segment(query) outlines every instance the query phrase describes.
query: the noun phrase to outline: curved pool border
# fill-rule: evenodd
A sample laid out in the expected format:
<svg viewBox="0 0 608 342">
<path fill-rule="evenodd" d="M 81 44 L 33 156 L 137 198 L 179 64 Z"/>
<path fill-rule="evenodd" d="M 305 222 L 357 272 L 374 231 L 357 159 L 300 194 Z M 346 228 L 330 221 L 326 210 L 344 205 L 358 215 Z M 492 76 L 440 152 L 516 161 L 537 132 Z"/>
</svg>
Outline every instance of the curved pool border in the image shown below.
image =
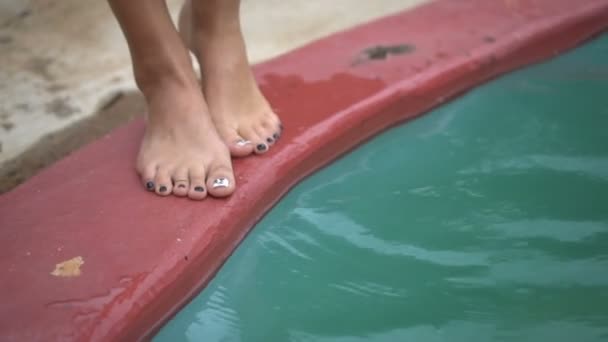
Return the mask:
<svg viewBox="0 0 608 342">
<path fill-rule="evenodd" d="M 421 114 L 472 87 L 510 70 L 551 57 L 592 37 L 608 28 L 608 0 L 515 0 L 494 1 L 478 0 L 439 0 L 406 12 L 396 14 L 325 38 L 255 67 L 255 73 L 265 94 L 281 117 L 286 128 L 280 143 L 263 156 L 236 160 L 234 165 L 240 189 L 229 199 L 197 202 L 176 198 L 159 198 L 143 191 L 133 171 L 133 161 L 143 129 L 143 121 L 137 120 L 69 156 L 0 198 L 0 266 L 5 272 L 0 287 L 3 305 L 0 323 L 0 340 L 130 340 L 147 339 L 209 281 L 256 222 L 298 181 L 385 129 Z M 57 263 L 81 256 L 85 263 L 68 278 L 51 275 Z"/>
</svg>

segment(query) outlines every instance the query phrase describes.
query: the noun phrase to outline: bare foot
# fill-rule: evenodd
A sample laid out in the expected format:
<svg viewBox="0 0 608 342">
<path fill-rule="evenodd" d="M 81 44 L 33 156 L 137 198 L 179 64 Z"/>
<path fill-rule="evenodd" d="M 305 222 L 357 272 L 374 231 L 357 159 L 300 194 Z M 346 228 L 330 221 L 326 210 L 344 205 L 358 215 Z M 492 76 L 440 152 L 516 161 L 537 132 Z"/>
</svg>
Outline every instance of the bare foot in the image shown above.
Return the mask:
<svg viewBox="0 0 608 342">
<path fill-rule="evenodd" d="M 191 87 L 185 87 L 174 85 L 162 86 L 147 94 L 149 115 L 145 135 L 141 145 L 137 161 L 137 168 L 147 189 L 163 196 L 173 194 L 177 196 L 187 196 L 192 199 L 199 200 L 203 199 L 209 194 L 215 197 L 222 197 L 230 195 L 236 189 L 229 152 L 218 136 L 212 123 L 204 100 L 197 85 Z"/>
<path fill-rule="evenodd" d="M 252 153 L 265 153 L 279 139 L 282 128 L 280 121 L 260 91 L 254 78 L 247 59 L 246 51 L 238 16 L 238 1 L 210 0 L 197 2 L 193 9 L 191 2 L 187 0 L 180 14 L 179 28 L 183 39 L 197 57 L 201 67 L 203 91 L 209 107 L 211 117 L 220 136 L 229 148 L 232 156 L 239 157 L 246 156 Z"/>
<path fill-rule="evenodd" d="M 228 148 L 220 138 L 209 114 L 208 108 L 192 68 L 189 54 L 172 22 L 165 2 L 161 0 L 149 1 L 135 1 L 109 0 L 110 5 L 126 37 L 133 63 L 134 74 L 136 82 L 146 99 L 148 110 L 148 121 L 137 159 L 137 169 L 146 188 L 162 196 L 173 194 L 199 200 L 205 198 L 209 194 L 216 197 L 224 197 L 234 192 L 235 182 Z"/>
</svg>

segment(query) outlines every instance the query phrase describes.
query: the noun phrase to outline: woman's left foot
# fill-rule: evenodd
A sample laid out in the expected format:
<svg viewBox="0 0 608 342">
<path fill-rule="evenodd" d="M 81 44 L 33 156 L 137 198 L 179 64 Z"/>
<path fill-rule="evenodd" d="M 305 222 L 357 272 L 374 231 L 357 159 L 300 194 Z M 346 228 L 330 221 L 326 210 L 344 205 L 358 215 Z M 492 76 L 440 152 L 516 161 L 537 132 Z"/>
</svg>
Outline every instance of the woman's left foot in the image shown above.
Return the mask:
<svg viewBox="0 0 608 342">
<path fill-rule="evenodd" d="M 248 62 L 245 45 L 238 19 L 238 15 L 230 20 L 221 16 L 211 17 L 201 23 L 191 19 L 205 17 L 205 13 L 193 15 L 197 8 L 191 9 L 191 1 L 186 1 L 180 16 L 179 28 L 183 39 L 198 59 L 201 69 L 203 90 L 213 121 L 220 136 L 229 148 L 232 156 L 241 157 L 255 153 L 259 154 L 264 153 L 280 138 L 282 127 L 280 121 L 259 89 Z"/>
</svg>

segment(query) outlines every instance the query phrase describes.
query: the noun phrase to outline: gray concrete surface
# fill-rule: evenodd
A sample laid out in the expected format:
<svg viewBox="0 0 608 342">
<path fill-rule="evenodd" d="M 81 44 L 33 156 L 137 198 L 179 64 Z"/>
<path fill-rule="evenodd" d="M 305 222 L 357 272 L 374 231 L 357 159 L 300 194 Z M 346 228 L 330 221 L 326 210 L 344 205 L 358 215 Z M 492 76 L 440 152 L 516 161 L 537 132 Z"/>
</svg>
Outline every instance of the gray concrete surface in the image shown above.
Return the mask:
<svg viewBox="0 0 608 342">
<path fill-rule="evenodd" d="M 101 0 L 3 0 L 0 4 L 0 170 L 6 162 L 17 157 L 47 134 L 62 130 L 93 114 L 117 93 L 134 89 L 127 46 L 106 2 Z M 323 1 L 297 0 L 244 0 L 242 7 L 243 23 L 251 61 L 255 63 L 272 57 L 339 30 L 418 5 L 426 0 L 345 0 Z M 182 0 L 168 0 L 174 18 L 181 5 Z"/>
</svg>

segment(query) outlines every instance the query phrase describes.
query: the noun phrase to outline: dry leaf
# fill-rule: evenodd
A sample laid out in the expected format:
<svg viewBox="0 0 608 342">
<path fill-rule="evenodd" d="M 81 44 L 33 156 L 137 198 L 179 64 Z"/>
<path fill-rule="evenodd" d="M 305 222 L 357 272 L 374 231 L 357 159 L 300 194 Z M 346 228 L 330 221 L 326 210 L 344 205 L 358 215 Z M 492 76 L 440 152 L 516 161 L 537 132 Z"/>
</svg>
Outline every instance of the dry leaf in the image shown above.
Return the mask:
<svg viewBox="0 0 608 342">
<path fill-rule="evenodd" d="M 78 277 L 81 273 L 80 266 L 84 264 L 84 259 L 80 256 L 71 259 L 60 263 L 55 265 L 55 270 L 51 272 L 51 275 L 59 277 Z"/>
</svg>

